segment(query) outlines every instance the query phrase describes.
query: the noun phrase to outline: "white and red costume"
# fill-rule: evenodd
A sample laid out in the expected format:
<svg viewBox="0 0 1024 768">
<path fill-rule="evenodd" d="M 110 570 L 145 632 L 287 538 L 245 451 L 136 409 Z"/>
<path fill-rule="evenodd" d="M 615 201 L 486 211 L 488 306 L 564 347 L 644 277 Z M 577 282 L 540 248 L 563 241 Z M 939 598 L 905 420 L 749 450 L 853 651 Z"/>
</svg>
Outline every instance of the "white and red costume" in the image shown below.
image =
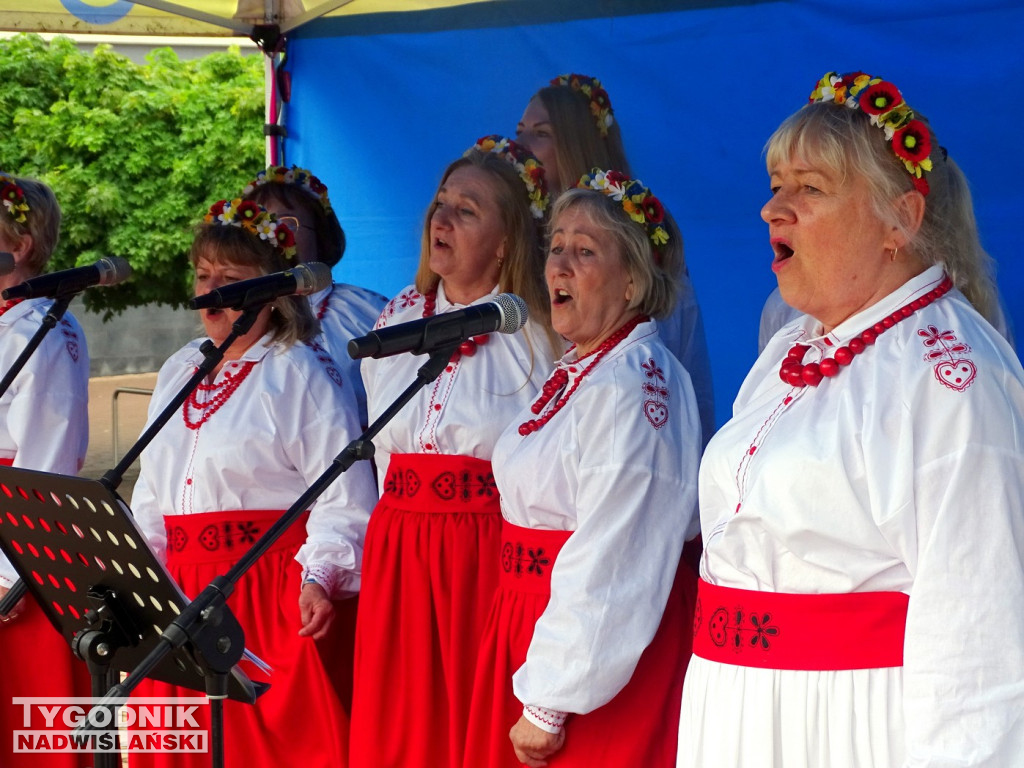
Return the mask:
<svg viewBox="0 0 1024 768">
<path fill-rule="evenodd" d="M 680 768 L 750 766 L 857 768 L 948 766 L 1019 767 L 1024 749 L 1024 622 L 1018 621 L 1024 600 L 1024 374 L 1010 347 L 956 290 L 927 302 L 944 277 L 934 266 L 823 336 L 815 319 L 805 316 L 776 334 L 747 377 L 735 401 L 733 417 L 710 442 L 700 470 L 700 507 L 705 548 L 694 647 L 683 695 L 678 764 Z M 835 356 L 880 322 L 883 331 L 833 377 L 800 389 L 780 380 L 779 366 L 794 344 L 808 345 L 803 364 Z"/>
<path fill-rule="evenodd" d="M 224 363 L 213 386 L 238 381 L 237 388 L 224 400 L 223 389 L 198 388 L 194 395 L 199 406 L 220 401 L 219 407 L 198 408 L 190 401 L 162 429 L 142 454 L 141 473 L 133 494 L 133 511 L 153 550 L 162 557 L 186 594 L 193 597 L 215 576 L 226 572 L 259 536 L 319 478 L 336 455 L 360 432 L 353 394 L 329 358 L 306 344 L 280 345 L 265 336 L 235 361 Z M 299 592 L 303 579 L 314 578 L 335 599 L 359 590 L 363 536 L 376 495 L 368 462 L 358 462 L 327 487 L 303 521 L 296 522 L 241 580 L 228 603 L 246 633 L 246 646 L 274 668 L 269 678 L 245 664 L 250 677 L 271 682 L 271 689 L 251 706 L 228 701 L 225 705 L 225 765 L 240 768 L 289 764 L 330 767 L 346 765 L 348 718 L 333 683 L 331 641 L 300 637 Z M 150 418 L 159 413 L 193 373 L 202 359 L 197 340 L 173 355 L 161 369 L 150 407 Z M 132 754 L 132 765 L 181 765 L 185 755 Z M 173 686 L 147 681 L 137 695 L 187 695 Z M 208 764 L 208 755 L 191 755 L 199 766 Z"/>
<path fill-rule="evenodd" d="M 494 464 L 505 524 L 500 587 L 489 619 L 475 686 L 466 768 L 519 768 L 508 734 L 523 713 L 539 727 L 554 731 L 567 715 L 565 747 L 547 759 L 552 768 L 602 765 L 671 766 L 675 761 L 679 695 L 690 650 L 690 628 L 697 576 L 680 559 L 684 542 L 697 536 L 696 479 L 701 446 L 699 414 L 687 372 L 660 341 L 654 322 L 641 322 L 586 374 L 573 349 L 555 366 L 568 374 L 565 386 L 539 415 L 556 412 L 539 430 L 523 436 L 519 424 L 539 417 L 526 408 L 504 432 L 495 449 Z M 579 382 L 579 386 L 559 410 L 554 403 Z"/>
<path fill-rule="evenodd" d="M 387 302 L 387 298 L 367 289 L 343 283 L 335 283 L 330 287 L 310 296 L 310 304 L 321 325 L 321 343 L 335 361 L 342 376 L 354 392 L 362 426 L 366 427 L 366 395 L 360 372 L 360 361 L 352 359 L 348 353 L 347 346 L 349 340 L 366 334 L 372 329 Z"/>
<path fill-rule="evenodd" d="M 544 335 L 531 322 L 514 334 L 494 333 L 468 353 L 461 353 L 390 422 L 374 440 L 382 496 L 369 524 L 357 629 L 352 768 L 460 768 L 479 642 L 496 585 L 501 522 L 496 488 L 490 466 L 494 444 L 503 430 L 534 397 L 550 371 L 552 352 Z M 425 357 L 403 354 L 377 360 L 365 359 L 362 368 L 371 420 L 382 413 L 414 380 Z M 422 318 L 432 304 L 410 285 L 387 305 L 376 327 L 383 327 Z M 434 299 L 437 315 L 460 307 L 447 300 L 442 282 Z M 473 303 L 492 301 L 495 291 Z"/>
<path fill-rule="evenodd" d="M 83 466 L 88 442 L 88 392 L 89 358 L 84 334 L 76 319 L 67 311 L 58 325 L 49 331 L 0 400 L 0 464 L 74 476 Z M 0 745 L 0 763 L 7 768 L 61 768 L 92 764 L 91 755 L 57 754 L 12 754 L 12 732 L 22 728 L 22 708 L 12 705 L 12 696 L 50 697 L 91 696 L 90 678 L 85 663 L 75 658 L 63 636 L 54 629 L 32 596 L 26 597 L 24 610 L 12 621 L 0 624 L 0 645 L 4 659 L 0 668 L 0 732 L 6 736 Z M 17 302 L 0 314 L 0 378 L 6 375 L 40 327 L 54 300 L 42 298 Z M 0 552 L 0 586 L 11 587 L 19 576 Z"/>
</svg>

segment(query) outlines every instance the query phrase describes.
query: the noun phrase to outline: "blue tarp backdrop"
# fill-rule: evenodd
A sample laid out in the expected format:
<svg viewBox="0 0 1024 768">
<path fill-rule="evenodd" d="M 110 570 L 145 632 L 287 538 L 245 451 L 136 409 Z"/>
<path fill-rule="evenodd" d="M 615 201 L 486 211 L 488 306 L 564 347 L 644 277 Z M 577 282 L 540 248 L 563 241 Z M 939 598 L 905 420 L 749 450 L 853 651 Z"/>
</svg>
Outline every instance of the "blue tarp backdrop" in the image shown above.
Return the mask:
<svg viewBox="0 0 1024 768">
<path fill-rule="evenodd" d="M 763 300 L 775 285 L 766 228 L 758 214 L 769 193 L 761 148 L 780 121 L 803 104 L 818 78 L 828 70 L 861 70 L 894 81 L 914 108 L 930 118 L 940 140 L 970 178 L 984 244 L 999 262 L 999 285 L 1019 340 L 1024 333 L 1024 274 L 1018 236 L 1024 216 L 1024 102 L 1020 97 L 1024 75 L 1024 5 L 1017 0 L 864 0 L 854 3 L 829 0 L 735 3 L 693 2 L 567 4 L 506 1 L 436 13 L 389 15 L 388 19 L 321 20 L 293 32 L 286 68 L 292 75 L 293 95 L 287 118 L 286 162 L 310 168 L 325 180 L 348 237 L 348 250 L 336 277 L 392 295 L 413 279 L 424 212 L 445 166 L 485 133 L 513 133 L 530 95 L 555 75 L 574 70 L 600 78 L 609 92 L 635 174 L 666 202 L 683 228 L 688 265 L 702 306 L 712 360 L 719 425 L 729 417 L 733 397 L 756 354 L 757 324 Z M 588 16 L 579 10 L 594 5 L 616 15 Z"/>
</svg>

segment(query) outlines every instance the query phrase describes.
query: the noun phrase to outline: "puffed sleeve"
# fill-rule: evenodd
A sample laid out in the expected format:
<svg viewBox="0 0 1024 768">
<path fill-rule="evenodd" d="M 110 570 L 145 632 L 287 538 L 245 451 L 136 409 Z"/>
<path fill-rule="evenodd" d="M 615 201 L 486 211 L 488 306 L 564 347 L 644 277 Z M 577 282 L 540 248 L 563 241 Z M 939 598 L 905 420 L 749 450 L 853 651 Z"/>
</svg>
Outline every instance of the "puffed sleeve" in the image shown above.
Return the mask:
<svg viewBox="0 0 1024 768">
<path fill-rule="evenodd" d="M 351 385 L 342 380 L 331 360 L 322 356 L 292 367 L 289 374 L 296 382 L 286 390 L 297 394 L 284 404 L 268 399 L 265 405 L 275 413 L 288 455 L 308 486 L 312 486 L 330 466 L 333 459 L 361 433 L 359 415 Z M 295 558 L 304 567 L 303 579 L 311 578 L 321 584 L 331 597 L 338 598 L 358 591 L 364 538 L 369 517 L 378 497 L 369 461 L 360 460 L 331 482 L 312 506 L 307 524 L 307 539 Z"/>
<path fill-rule="evenodd" d="M 903 416 L 889 453 L 876 457 L 876 463 L 912 467 L 904 506 L 893 508 L 881 526 L 907 563 L 913 577 L 906 627 L 904 658 L 904 702 L 907 766 L 1020 766 L 1024 750 L 1024 385 L 1024 373 L 1000 340 L 981 343 L 974 338 L 975 351 L 960 361 L 963 371 L 976 371 L 964 389 L 962 379 L 944 383 L 941 371 L 922 373 L 902 405 Z"/>
<path fill-rule="evenodd" d="M 600 386 L 581 386 L 570 425 L 579 451 L 579 474 L 576 498 L 577 527 L 560 552 L 552 569 L 550 602 L 537 623 L 524 665 L 513 676 L 513 689 L 519 701 L 559 712 L 587 713 L 611 700 L 628 682 L 641 655 L 656 633 L 673 583 L 684 541 L 698 533 L 696 479 L 701 440 L 698 412 L 689 377 L 680 365 L 661 364 L 659 370 L 668 371 L 667 422 L 658 428 L 644 413 L 643 371 L 625 359 L 614 362 L 614 375 L 603 379 Z"/>
<path fill-rule="evenodd" d="M 84 462 L 88 441 L 88 381 L 89 361 L 84 335 L 75 322 L 64 321 L 45 337 L 11 385 L 11 400 L 7 415 L 7 430 L 16 448 L 13 466 L 73 476 L 78 474 Z M 17 574 L 5 556 L 0 552 L 0 586 L 11 586 L 17 579 Z M 20 337 L 7 341 L 25 345 L 29 341 Z"/>
</svg>

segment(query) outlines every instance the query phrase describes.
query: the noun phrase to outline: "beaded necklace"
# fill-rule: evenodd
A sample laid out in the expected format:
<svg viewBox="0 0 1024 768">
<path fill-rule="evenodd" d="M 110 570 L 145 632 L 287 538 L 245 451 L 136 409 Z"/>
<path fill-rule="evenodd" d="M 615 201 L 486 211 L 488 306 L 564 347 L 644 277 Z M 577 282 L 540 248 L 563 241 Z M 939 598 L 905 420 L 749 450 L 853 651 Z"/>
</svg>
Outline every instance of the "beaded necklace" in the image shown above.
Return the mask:
<svg viewBox="0 0 1024 768">
<path fill-rule="evenodd" d="M 641 314 L 631 319 L 605 340 L 595 350 L 576 360 L 577 364 L 589 357 L 593 358 L 576 379 L 566 393 L 556 401 L 554 406 L 538 419 L 532 419 L 518 426 L 519 434 L 525 437 L 543 427 L 557 412 L 563 408 L 583 380 L 598 363 L 642 322 L 648 321 L 648 317 Z M 557 368 L 544 385 L 540 396 L 531 406 L 531 411 L 538 416 L 547 405 L 567 384 L 570 374 L 563 368 Z"/>
<path fill-rule="evenodd" d="M 249 374 L 258 361 L 247 361 L 242 363 L 240 369 L 235 372 L 225 371 L 222 382 L 211 384 L 199 384 L 197 388 L 193 390 L 183 405 L 183 416 L 186 426 L 190 429 L 197 430 L 211 418 L 213 414 L 223 406 Z M 210 398 L 200 404 L 196 393 L 200 391 L 213 393 Z M 190 419 L 190 408 L 200 414 L 197 420 Z"/>
<path fill-rule="evenodd" d="M 831 378 L 839 373 L 841 366 L 846 366 L 876 340 L 878 336 L 942 296 L 953 287 L 952 281 L 946 276 L 938 287 L 905 305 L 850 340 L 847 345 L 837 348 L 831 357 L 822 359 L 819 363 L 804 364 L 801 362 L 810 346 L 798 343 L 792 347 L 780 367 L 779 375 L 782 380 L 794 387 L 817 386 L 825 378 Z"/>
<path fill-rule="evenodd" d="M 0 308 L 0 316 L 2 316 L 8 311 L 25 300 L 23 298 L 8 299 Z"/>
<path fill-rule="evenodd" d="M 463 341 L 453 353 L 450 359 L 452 363 L 457 362 L 463 354 L 468 357 L 474 356 L 478 346 L 482 346 L 488 342 L 489 338 L 489 334 L 482 334 Z M 422 317 L 427 318 L 434 316 L 436 309 L 436 296 L 437 292 L 436 289 L 424 294 L 424 303 Z"/>
<path fill-rule="evenodd" d="M 334 288 L 333 283 L 330 289 L 329 289 L 317 308 L 316 315 L 317 320 L 322 320 L 327 311 L 330 298 Z"/>
</svg>

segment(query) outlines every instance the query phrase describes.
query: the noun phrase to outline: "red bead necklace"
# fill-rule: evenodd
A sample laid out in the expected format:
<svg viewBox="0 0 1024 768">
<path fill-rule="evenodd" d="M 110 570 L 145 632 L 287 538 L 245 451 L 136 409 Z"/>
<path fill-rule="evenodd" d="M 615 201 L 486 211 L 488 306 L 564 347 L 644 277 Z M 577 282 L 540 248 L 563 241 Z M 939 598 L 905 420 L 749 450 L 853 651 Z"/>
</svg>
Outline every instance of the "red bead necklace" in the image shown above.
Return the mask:
<svg viewBox="0 0 1024 768">
<path fill-rule="evenodd" d="M 452 355 L 449 362 L 457 362 L 463 354 L 468 357 L 475 355 L 478 346 L 482 346 L 488 342 L 489 338 L 489 334 L 482 334 L 463 341 Z M 431 317 L 435 314 L 436 308 L 436 289 L 424 294 L 423 318 Z"/>
<path fill-rule="evenodd" d="M 334 287 L 332 283 L 331 289 L 329 289 L 317 308 L 316 316 L 317 320 L 322 320 L 327 311 L 329 302 Z"/>
<path fill-rule="evenodd" d="M 781 364 L 779 374 L 782 380 L 794 387 L 817 386 L 825 378 L 831 378 L 839 373 L 841 366 L 846 366 L 876 340 L 878 336 L 945 294 L 953 287 L 952 282 L 947 276 L 939 286 L 902 307 L 853 338 L 844 346 L 837 348 L 831 357 L 825 358 L 818 363 L 803 364 L 801 361 L 810 347 L 801 343 L 793 346 Z"/>
<path fill-rule="evenodd" d="M 14 307 L 24 301 L 24 298 L 16 298 L 7 300 L 0 308 L 0 316 L 1 316 Z"/>
<path fill-rule="evenodd" d="M 627 322 L 591 352 L 577 360 L 577 364 L 589 357 L 594 357 L 576 379 L 572 386 L 562 397 L 558 399 L 553 407 L 538 419 L 532 419 L 520 425 L 518 431 L 524 437 L 539 430 L 559 411 L 563 408 L 583 380 L 605 355 L 629 335 L 640 323 L 650 319 L 643 315 L 638 315 Z M 570 374 L 563 368 L 557 368 L 543 386 L 541 395 L 531 406 L 531 411 L 538 416 L 547 405 L 567 384 Z"/>
<path fill-rule="evenodd" d="M 222 382 L 211 384 L 200 384 L 189 396 L 183 406 L 183 416 L 186 426 L 191 429 L 197 430 L 211 418 L 213 414 L 223 406 L 249 374 L 258 361 L 245 361 L 235 373 L 225 370 Z M 197 398 L 197 391 L 212 392 L 212 396 L 204 402 L 200 403 Z M 200 413 L 198 420 L 193 421 L 190 417 L 190 408 Z"/>
</svg>

